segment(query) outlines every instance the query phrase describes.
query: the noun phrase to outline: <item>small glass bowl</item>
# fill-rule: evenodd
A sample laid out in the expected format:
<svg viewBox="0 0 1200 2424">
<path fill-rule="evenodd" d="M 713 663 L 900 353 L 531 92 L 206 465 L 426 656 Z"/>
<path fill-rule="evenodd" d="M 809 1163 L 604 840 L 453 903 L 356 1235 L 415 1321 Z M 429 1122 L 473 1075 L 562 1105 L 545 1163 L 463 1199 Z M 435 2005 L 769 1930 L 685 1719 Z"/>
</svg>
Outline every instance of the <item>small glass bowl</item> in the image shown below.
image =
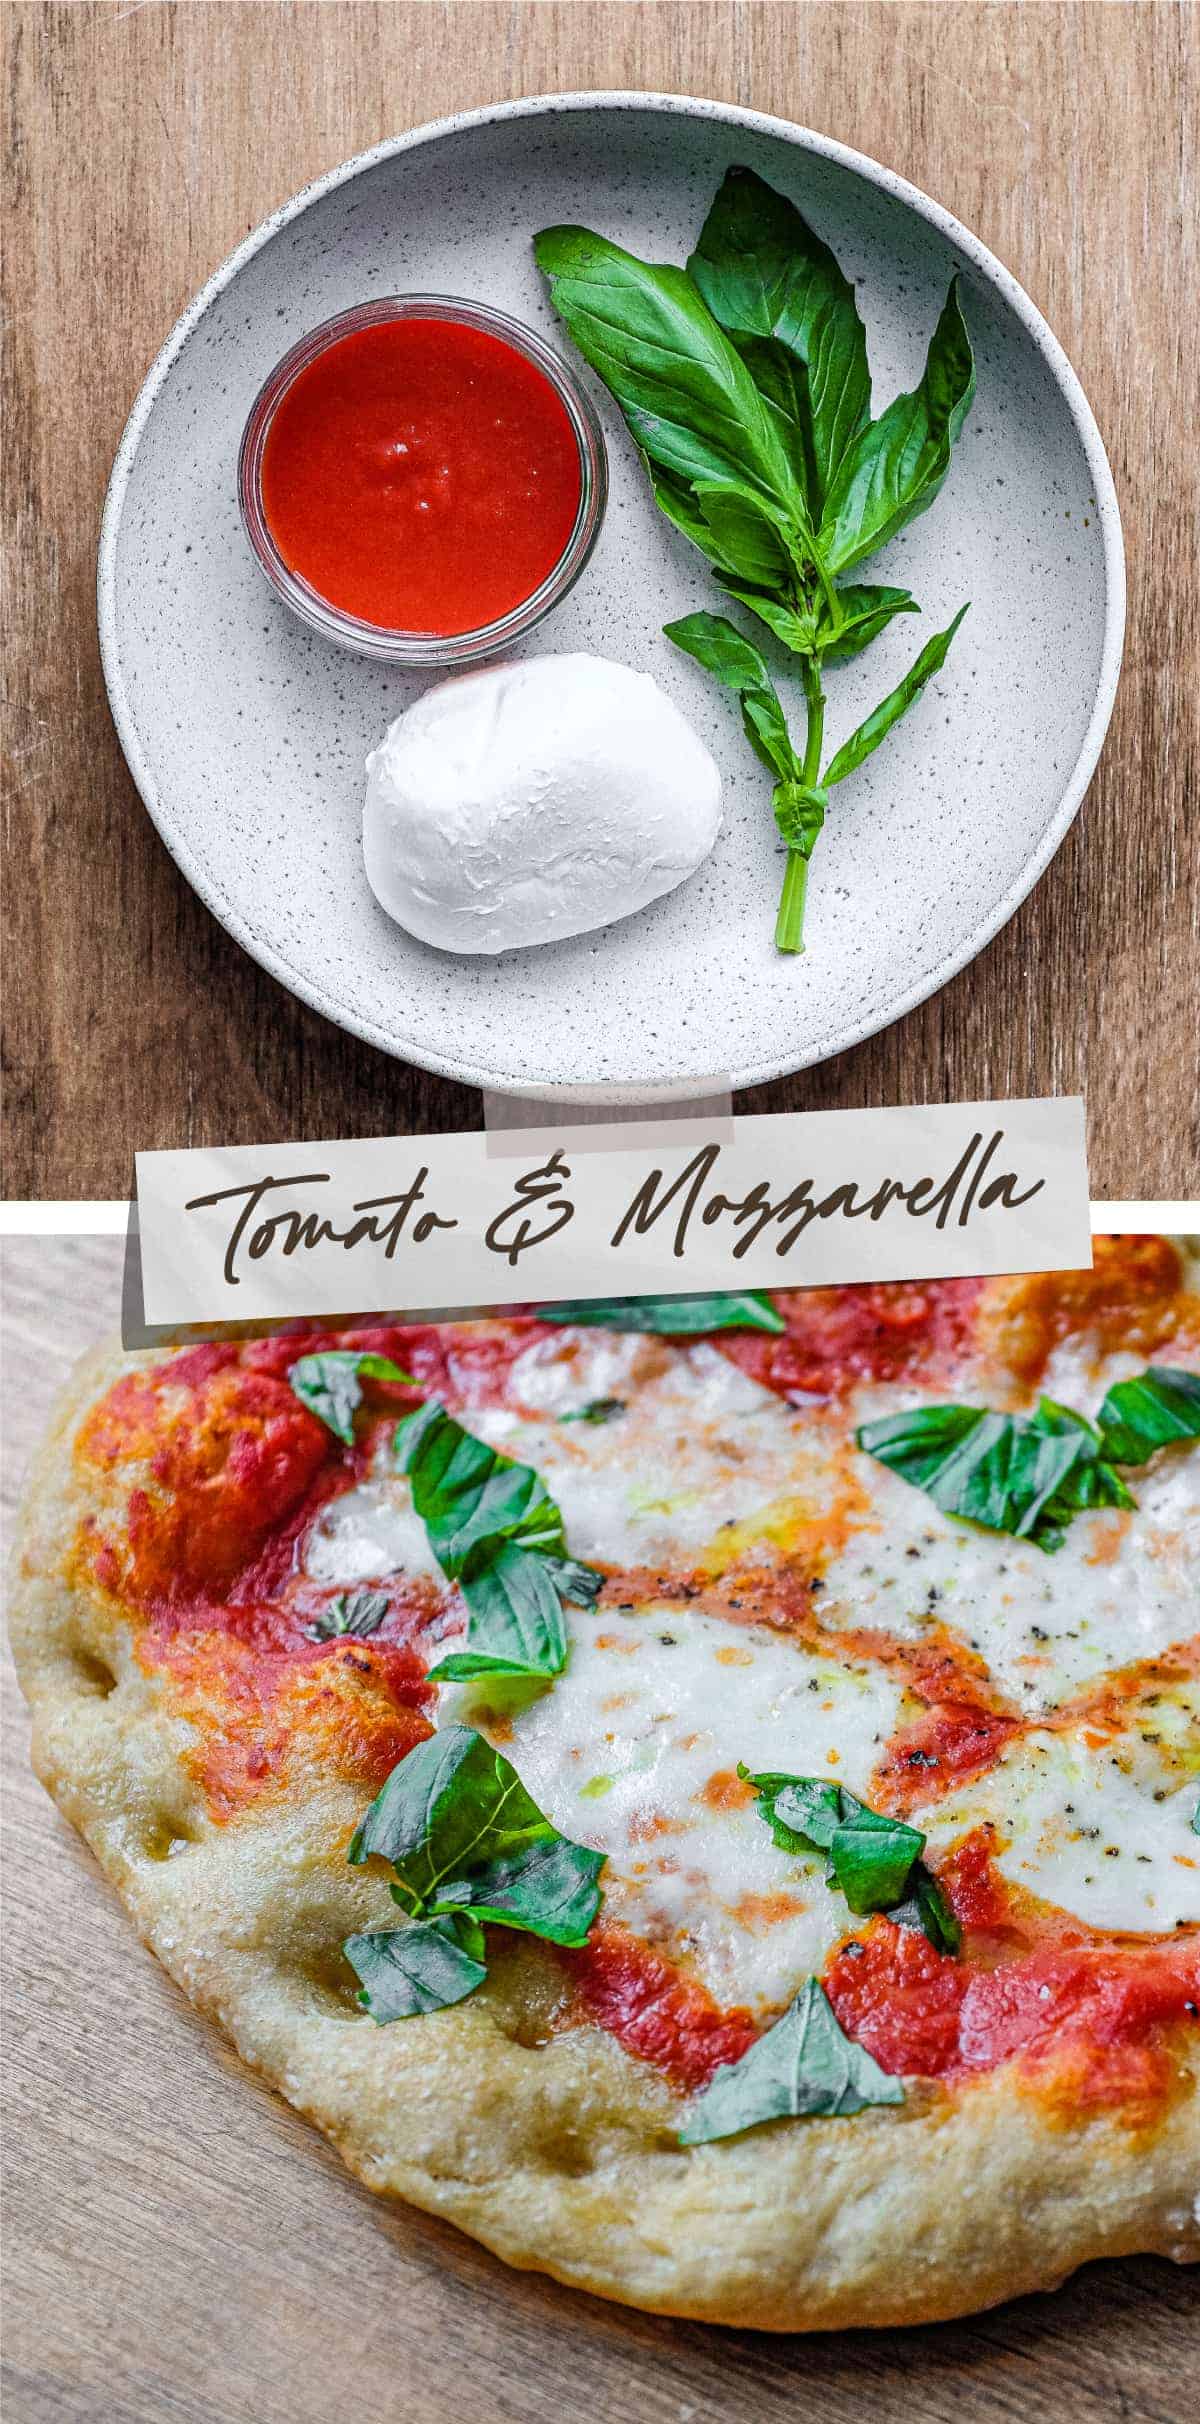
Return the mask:
<svg viewBox="0 0 1200 2424">
<path fill-rule="evenodd" d="M 369 657 L 419 669 L 470 664 L 502 651 L 537 625 L 566 596 L 583 571 L 598 537 L 607 501 L 607 458 L 603 433 L 592 402 L 565 362 L 535 333 L 504 313 L 467 300 L 435 295 L 385 297 L 353 307 L 320 324 L 288 351 L 263 384 L 246 423 L 238 458 L 238 496 L 244 526 L 258 563 L 275 593 L 309 629 L 343 647 Z M 470 326 L 503 340 L 546 377 L 568 413 L 579 451 L 580 499 L 574 526 L 558 563 L 526 600 L 489 624 L 453 635 L 395 630 L 372 624 L 335 606 L 286 564 L 277 548 L 263 509 L 261 478 L 264 449 L 276 408 L 298 374 L 333 342 L 365 327 L 405 317 L 439 319 Z"/>
</svg>

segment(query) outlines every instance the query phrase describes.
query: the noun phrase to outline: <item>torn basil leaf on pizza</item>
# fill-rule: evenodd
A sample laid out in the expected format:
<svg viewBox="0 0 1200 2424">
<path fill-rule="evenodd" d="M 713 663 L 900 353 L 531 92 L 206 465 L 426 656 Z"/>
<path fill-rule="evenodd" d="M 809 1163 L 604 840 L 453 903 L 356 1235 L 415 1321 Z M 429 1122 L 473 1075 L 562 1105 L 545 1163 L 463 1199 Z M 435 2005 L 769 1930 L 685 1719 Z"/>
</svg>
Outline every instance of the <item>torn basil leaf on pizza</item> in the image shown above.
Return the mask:
<svg viewBox="0 0 1200 2424">
<path fill-rule="evenodd" d="M 93 1359 L 83 1367 L 36 1469 L 24 1519 L 12 1628 L 39 1769 L 173 1977 L 372 2185 L 454 2220 L 510 2261 L 645 2308 L 778 2330 L 936 2319 L 1057 2281 L 1086 2258 L 1142 2250 L 1195 2256 L 1200 2155 L 1200 1299 L 1184 1249 L 1152 1236 L 1099 1241 L 1091 1272 L 689 1300 L 685 1321 L 620 1300 L 457 1322 L 386 1324 Z"/>
</svg>

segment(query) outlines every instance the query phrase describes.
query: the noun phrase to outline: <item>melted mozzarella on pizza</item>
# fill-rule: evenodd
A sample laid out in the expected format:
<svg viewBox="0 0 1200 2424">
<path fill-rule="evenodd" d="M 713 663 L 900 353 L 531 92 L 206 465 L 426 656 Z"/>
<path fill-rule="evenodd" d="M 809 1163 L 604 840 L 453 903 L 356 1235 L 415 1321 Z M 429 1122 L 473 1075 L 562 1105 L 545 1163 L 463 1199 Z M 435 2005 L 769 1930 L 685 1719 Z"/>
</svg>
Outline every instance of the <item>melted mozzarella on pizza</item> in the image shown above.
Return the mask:
<svg viewBox="0 0 1200 2424">
<path fill-rule="evenodd" d="M 658 1949 L 687 1960 L 719 1999 L 777 2009 L 851 1924 L 844 1901 L 825 1887 L 822 1861 L 781 1852 L 737 1782 L 737 1767 L 836 1777 L 865 1799 L 890 1738 L 922 1713 L 905 1686 L 904 1655 L 952 1636 L 1022 1728 L 983 1778 L 907 1813 L 928 1831 L 934 1865 L 973 1829 L 991 1826 L 1001 1873 L 1045 1902 L 1098 1929 L 1157 1933 L 1200 1918 L 1200 1838 L 1192 1830 L 1200 1756 L 1195 1690 L 1169 1681 L 1101 1729 L 1058 1711 L 1195 1635 L 1200 1551 L 1200 1451 L 1173 1451 L 1137 1477 L 1138 1513 L 1077 1518 L 1056 1555 L 957 1521 L 853 1446 L 855 1425 L 922 1399 L 989 1401 L 987 1382 L 862 1388 L 837 1404 L 792 1405 L 757 1385 L 713 1345 L 583 1330 L 548 1331 L 514 1362 L 507 1403 L 465 1416 L 477 1436 L 537 1469 L 562 1511 L 570 1551 L 630 1577 L 621 1605 L 569 1611 L 572 1656 L 554 1686 L 505 1711 L 496 1736 L 560 1831 L 606 1852 L 605 1907 Z M 323 1512 L 304 1551 L 309 1575 L 335 1585 L 436 1570 L 404 1478 L 393 1471 L 384 1441 L 368 1478 Z M 769 1567 L 800 1544 L 821 1585 L 805 1644 L 779 1625 L 732 1616 L 716 1586 L 743 1562 Z M 1137 1357 L 1086 1358 L 1074 1347 L 1056 1358 L 1054 1392 L 1088 1410 Z M 443 1689 L 442 1714 L 489 1727 L 480 1685 Z M 602 1399 L 622 1408 L 603 1421 L 571 1419 Z M 841 1639 L 866 1629 L 875 1647 Z M 663 1596 L 672 1576 L 690 1595 Z"/>
<path fill-rule="evenodd" d="M 984 1660 L 993 1679 L 1024 1717 L 1051 1710 L 1112 1669 L 1154 1657 L 1196 1631 L 1200 1541 L 1200 1492 L 1197 1457 L 1180 1454 L 1137 1479 L 1138 1516 L 1108 1511 L 1075 1519 L 1061 1549 L 1052 1555 L 1019 1540 L 962 1523 L 880 1464 L 871 1473 L 869 1510 L 849 1519 L 846 1541 L 826 1563 L 822 1613 L 826 1623 L 879 1626 L 903 1639 L 916 1640 L 935 1623 L 943 1624 Z M 859 1398 L 854 1419 L 865 1422 L 914 1402 L 915 1391 Z"/>
<path fill-rule="evenodd" d="M 436 1576 L 440 1572 L 424 1527 L 412 1505 L 409 1485 L 390 1476 L 390 1459 L 385 1448 L 376 1458 L 376 1478 L 331 1501 L 308 1539 L 305 1560 L 306 1570 L 313 1581 L 342 1588 L 399 1573 Z"/>
<path fill-rule="evenodd" d="M 606 1909 L 671 1957 L 689 1957 L 711 1990 L 722 2001 L 778 2004 L 846 1929 L 845 1904 L 824 1885 L 824 1862 L 779 1852 L 736 1771 L 739 1760 L 755 1774 L 783 1769 L 821 1774 L 862 1794 L 898 1716 L 900 1688 L 880 1667 L 814 1655 L 768 1627 L 735 1627 L 696 1608 L 652 1603 L 629 1610 L 572 1611 L 572 1654 L 565 1675 L 514 1718 L 513 1759 L 530 1791 L 562 1832 L 607 1854 Z M 443 1690 L 444 1714 L 487 1727 L 469 1685 Z"/>
<path fill-rule="evenodd" d="M 995 1862 L 1005 1877 L 1099 1930 L 1162 1932 L 1200 1920 L 1200 1838 L 1191 1829 L 1197 1798 L 1195 1781 L 1181 1782 L 1171 1760 L 1156 1749 L 1149 1757 L 1136 1734 L 1100 1745 L 1086 1724 L 1057 1732 L 1035 1730 L 1008 1747 L 988 1775 L 930 1817 L 927 1830 L 934 1855 L 982 1823 L 993 1828 Z M 1194 1744 L 1200 1733 L 1200 1703 L 1194 1690 L 1182 1701 Z"/>
</svg>

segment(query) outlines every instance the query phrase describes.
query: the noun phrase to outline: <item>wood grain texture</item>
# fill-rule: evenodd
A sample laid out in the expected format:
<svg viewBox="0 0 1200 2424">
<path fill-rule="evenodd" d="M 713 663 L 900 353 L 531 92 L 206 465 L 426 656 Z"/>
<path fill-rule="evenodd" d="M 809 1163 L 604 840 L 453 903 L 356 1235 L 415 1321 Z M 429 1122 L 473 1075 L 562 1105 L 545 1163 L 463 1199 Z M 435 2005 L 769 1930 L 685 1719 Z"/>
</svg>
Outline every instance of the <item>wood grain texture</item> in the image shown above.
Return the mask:
<svg viewBox="0 0 1200 2424">
<path fill-rule="evenodd" d="M 444 111 L 551 88 L 660 88 L 734 100 L 788 116 L 875 154 L 950 206 L 1015 270 L 1062 339 L 1094 403 L 1123 499 L 1131 572 L 1130 642 L 1114 726 L 1080 820 L 1028 903 L 968 971 L 892 1030 L 817 1070 L 756 1092 L 744 1107 L 785 1109 L 1087 1090 L 1094 1194 L 1115 1197 L 1200 1195 L 1195 1037 L 1200 1020 L 1196 472 L 1196 239 L 1185 164 L 1195 156 L 1196 10 L 1164 0 L 1108 6 L 1089 0 L 519 0 L 81 0 L 62 6 L 27 0 L 6 12 L 14 205 L 7 413 L 15 543 L 9 596 L 15 687 L 9 854 L 8 1194 L 71 1197 L 125 1192 L 134 1148 L 478 1126 L 478 1095 L 390 1060 L 320 1020 L 247 959 L 188 890 L 142 811 L 108 719 L 94 633 L 94 554 L 104 482 L 137 384 L 174 318 L 200 282 L 270 207 L 347 154 Z"/>
<path fill-rule="evenodd" d="M 1191 2424 L 1200 2354 L 1198 2279 L 1153 2259 L 1090 2267 L 1054 2296 L 1025 2299 L 972 2321 L 908 2331 L 774 2339 L 626 2313 L 505 2268 L 447 2227 L 373 2199 L 346 2175 L 326 2145 L 251 2075 L 138 1945 L 124 1912 L 28 1770 L 27 1722 L 7 1655 L 3 1656 L 5 1847 L 5 2413 L 8 2424 L 322 2424 L 340 2416 L 394 2424 L 559 2423 L 564 2413 L 603 2424 L 1055 2424 Z M 6 1524 L 50 1403 L 77 1351 L 118 1321 L 122 1244 L 113 1239 L 11 1241 L 3 1248 Z"/>
</svg>

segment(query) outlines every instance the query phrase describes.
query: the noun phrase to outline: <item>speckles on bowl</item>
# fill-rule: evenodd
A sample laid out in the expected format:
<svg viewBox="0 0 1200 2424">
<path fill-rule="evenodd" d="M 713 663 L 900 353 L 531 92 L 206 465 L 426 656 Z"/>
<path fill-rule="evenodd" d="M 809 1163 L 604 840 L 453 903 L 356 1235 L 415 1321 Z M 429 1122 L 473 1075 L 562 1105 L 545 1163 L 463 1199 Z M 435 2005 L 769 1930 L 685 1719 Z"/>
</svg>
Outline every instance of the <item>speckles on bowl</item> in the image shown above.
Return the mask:
<svg viewBox="0 0 1200 2424">
<path fill-rule="evenodd" d="M 584 96 L 505 107 L 385 146 L 288 205 L 223 268 L 168 343 L 139 400 L 114 473 L 101 553 L 101 643 L 118 727 L 149 810 L 189 879 L 244 946 L 315 1007 L 386 1049 L 473 1081 L 520 1091 L 608 1084 L 621 1093 L 724 1074 L 745 1085 L 828 1056 L 901 1014 L 967 961 L 1013 910 L 1065 831 L 1089 776 L 1112 703 L 1124 610 L 1119 521 L 1103 450 L 1072 375 L 1027 298 L 971 237 L 885 171 L 795 129 L 714 104 Z M 780 960 L 771 945 L 780 864 L 766 780 L 745 748 L 734 705 L 660 637 L 668 619 L 717 600 L 706 568 L 655 512 L 618 416 L 601 396 L 613 474 L 608 517 L 588 574 L 527 650 L 590 648 L 646 669 L 667 687 L 717 756 L 726 781 L 725 825 L 713 855 L 682 889 L 603 934 L 485 962 L 448 959 L 404 935 L 374 906 L 360 863 L 363 758 L 424 680 L 340 654 L 264 601 L 235 505 L 237 443 L 252 397 L 286 343 L 352 302 L 384 291 L 448 291 L 490 300 L 562 343 L 528 245 L 539 225 L 577 218 L 656 258 L 685 258 L 713 188 L 738 159 L 794 194 L 860 285 L 878 399 L 914 382 L 950 275 L 959 269 L 979 367 L 978 399 L 939 503 L 872 564 L 870 578 L 902 580 L 922 602 L 926 633 L 973 600 L 952 656 L 911 715 L 836 801 L 812 866 L 807 954 Z M 836 743 L 893 684 L 924 636 L 901 623 L 830 681 L 829 730 Z"/>
</svg>

